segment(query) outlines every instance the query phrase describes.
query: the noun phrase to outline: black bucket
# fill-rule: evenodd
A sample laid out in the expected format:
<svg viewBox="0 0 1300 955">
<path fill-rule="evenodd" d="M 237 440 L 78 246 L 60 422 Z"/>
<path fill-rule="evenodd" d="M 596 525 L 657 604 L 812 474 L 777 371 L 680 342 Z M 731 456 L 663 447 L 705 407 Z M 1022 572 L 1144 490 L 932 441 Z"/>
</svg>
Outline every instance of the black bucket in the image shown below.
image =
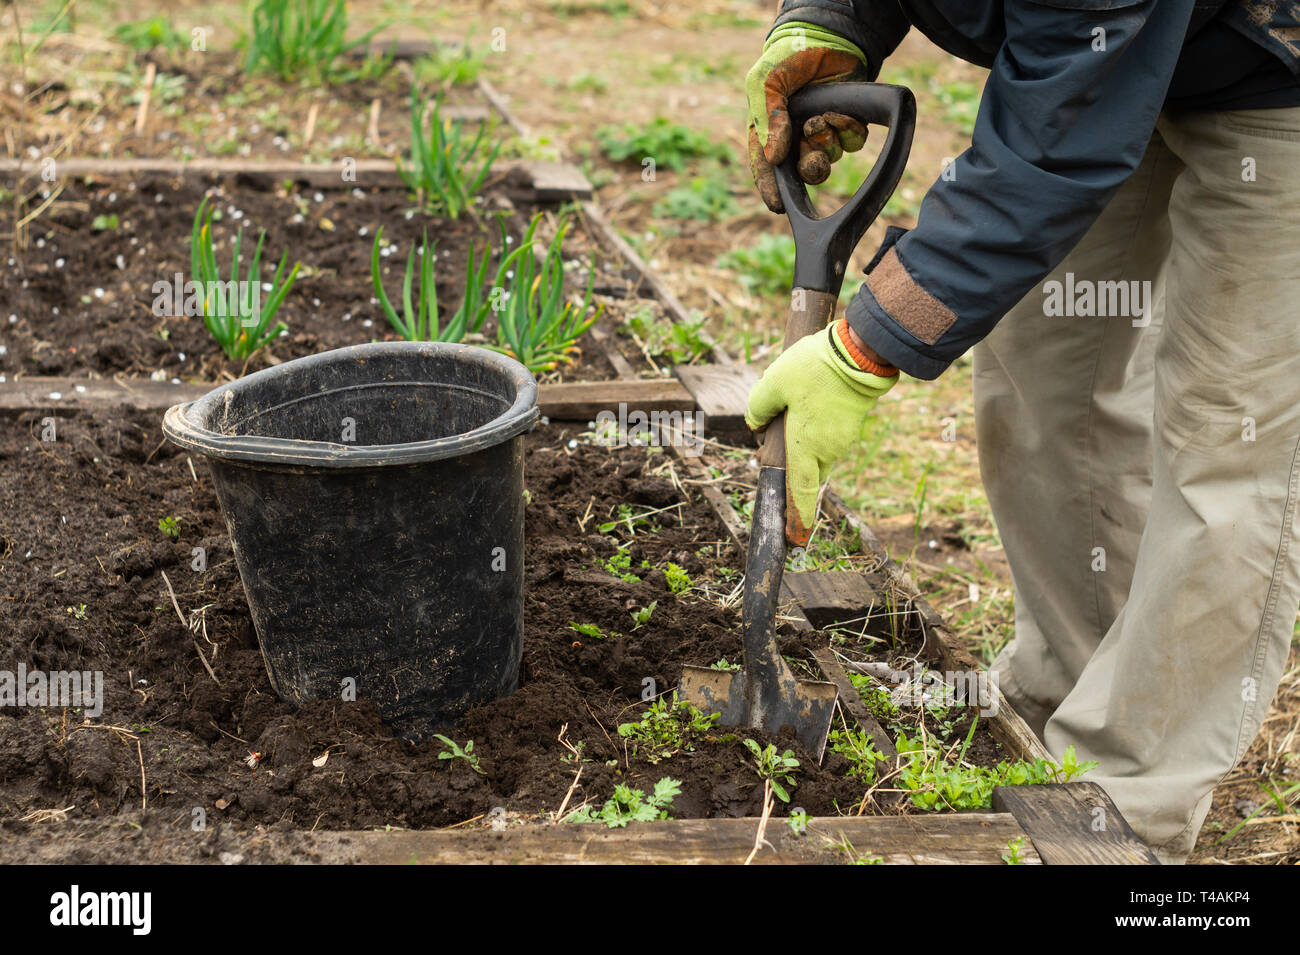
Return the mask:
<svg viewBox="0 0 1300 955">
<path fill-rule="evenodd" d="M 207 456 L 272 685 L 283 700 L 298 704 L 316 698 L 371 699 L 397 733 L 418 741 L 474 704 L 509 694 L 517 688 L 522 648 L 524 514 L 523 435 L 538 418 L 536 381 L 521 364 L 498 353 L 466 345 L 398 342 L 360 345 L 302 358 L 249 375 L 166 412 L 162 428 L 171 441 Z"/>
</svg>

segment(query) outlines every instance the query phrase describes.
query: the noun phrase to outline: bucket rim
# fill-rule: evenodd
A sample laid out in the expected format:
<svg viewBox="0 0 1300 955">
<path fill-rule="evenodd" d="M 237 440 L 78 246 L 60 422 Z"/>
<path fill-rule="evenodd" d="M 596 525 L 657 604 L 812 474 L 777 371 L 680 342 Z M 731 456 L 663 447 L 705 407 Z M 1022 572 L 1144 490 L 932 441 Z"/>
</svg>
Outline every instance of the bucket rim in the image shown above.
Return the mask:
<svg viewBox="0 0 1300 955">
<path fill-rule="evenodd" d="M 408 465 L 454 458 L 496 446 L 530 429 L 539 417 L 537 381 L 528 369 L 513 358 L 488 349 L 460 343 L 428 342 L 373 342 L 321 352 L 261 370 L 219 386 L 195 400 L 174 405 L 163 416 L 164 435 L 179 446 L 218 460 L 255 465 L 344 469 Z M 492 420 L 467 432 L 436 439 L 380 445 L 365 445 L 253 435 L 228 435 L 200 426 L 190 414 L 198 406 L 210 407 L 223 400 L 224 395 L 246 389 L 261 379 L 281 377 L 295 367 L 358 359 L 367 362 L 403 352 L 417 352 L 433 357 L 453 357 L 492 368 L 515 386 L 515 399 L 509 408 Z M 429 383 L 375 378 L 369 385 L 425 385 Z M 323 392 L 303 394 L 304 399 Z M 448 383 L 449 388 L 466 388 Z"/>
</svg>

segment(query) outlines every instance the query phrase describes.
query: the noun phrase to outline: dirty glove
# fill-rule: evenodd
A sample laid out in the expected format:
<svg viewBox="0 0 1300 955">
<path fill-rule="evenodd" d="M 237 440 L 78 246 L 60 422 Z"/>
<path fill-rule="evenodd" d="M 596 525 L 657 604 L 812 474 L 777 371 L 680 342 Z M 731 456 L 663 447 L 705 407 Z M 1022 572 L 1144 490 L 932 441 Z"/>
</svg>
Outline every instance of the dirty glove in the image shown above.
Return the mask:
<svg viewBox="0 0 1300 955">
<path fill-rule="evenodd" d="M 792 130 L 787 104 L 789 96 L 806 85 L 854 79 L 870 79 L 864 54 L 853 43 L 824 28 L 801 22 L 789 22 L 775 29 L 765 43 L 762 54 L 747 74 L 746 84 L 749 118 L 749 156 L 751 172 L 761 198 L 772 212 L 784 212 L 772 167 L 783 162 L 792 144 Z M 805 181 L 815 184 L 825 181 L 830 171 L 830 165 L 845 153 L 861 149 L 867 138 L 866 128 L 856 120 L 840 113 L 828 113 L 808 119 L 801 136 L 799 171 Z"/>
<path fill-rule="evenodd" d="M 847 324 L 842 318 L 823 330 L 799 340 L 770 365 L 751 390 L 745 420 L 750 429 L 761 430 L 777 415 L 785 410 L 787 509 L 787 539 L 795 546 L 805 546 L 811 533 L 820 485 L 827 479 L 832 464 L 847 453 L 860 438 L 863 424 L 879 398 L 898 381 L 898 369 L 875 363 L 858 349 L 848 334 Z"/>
</svg>

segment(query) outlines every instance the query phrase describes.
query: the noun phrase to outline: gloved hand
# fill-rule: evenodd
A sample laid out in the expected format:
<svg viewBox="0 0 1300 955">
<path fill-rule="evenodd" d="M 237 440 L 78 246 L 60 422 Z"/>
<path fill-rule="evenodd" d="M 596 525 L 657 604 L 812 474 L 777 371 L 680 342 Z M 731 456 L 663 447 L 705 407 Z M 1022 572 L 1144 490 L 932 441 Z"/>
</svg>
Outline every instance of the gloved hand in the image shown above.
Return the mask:
<svg viewBox="0 0 1300 955">
<path fill-rule="evenodd" d="M 823 330 L 799 340 L 767 368 L 750 393 L 745 421 L 752 430 L 761 430 L 777 415 L 785 410 L 787 513 L 787 538 L 793 546 L 806 546 L 814 522 L 819 489 L 834 462 L 845 455 L 861 435 L 862 428 L 876 401 L 898 381 L 898 370 L 875 364 L 855 347 L 842 318 Z M 862 369 L 865 365 L 890 374 L 877 374 Z"/>
<path fill-rule="evenodd" d="M 775 29 L 765 43 L 762 54 L 745 77 L 749 117 L 749 154 L 751 173 L 761 198 L 772 212 L 784 212 L 772 167 L 784 161 L 791 146 L 792 132 L 787 104 L 789 96 L 806 85 L 854 79 L 869 79 L 865 57 L 855 44 L 824 28 L 801 22 L 789 22 Z M 825 181 L 830 171 L 830 165 L 846 152 L 860 150 L 868 137 L 866 127 L 846 114 L 828 113 L 808 119 L 801 138 L 799 172 L 805 181 L 815 184 Z"/>
</svg>

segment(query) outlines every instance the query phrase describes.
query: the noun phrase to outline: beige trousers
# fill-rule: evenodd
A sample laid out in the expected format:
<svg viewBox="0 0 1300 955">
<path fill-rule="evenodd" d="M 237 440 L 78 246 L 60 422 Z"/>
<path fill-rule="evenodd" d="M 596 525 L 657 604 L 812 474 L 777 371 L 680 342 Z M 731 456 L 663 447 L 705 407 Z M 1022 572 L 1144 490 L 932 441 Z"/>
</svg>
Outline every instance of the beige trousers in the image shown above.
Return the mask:
<svg viewBox="0 0 1300 955">
<path fill-rule="evenodd" d="M 1028 294 L 975 351 L 975 402 L 982 474 L 1016 585 L 1016 637 L 994 664 L 1003 691 L 1058 758 L 1068 745 L 1101 764 L 1089 777 L 1103 786 L 1136 830 L 1166 862 L 1185 862 L 1208 811 L 1212 790 L 1241 758 L 1260 727 L 1284 668 L 1300 603 L 1300 554 L 1294 522 L 1300 478 L 1300 108 L 1164 115 L 1139 168 L 1047 283 Z M 1129 282 L 1127 314 L 1100 316 L 1125 308 L 1118 281 Z M 1145 290 L 1152 295 L 1146 315 L 1135 313 Z"/>
</svg>

